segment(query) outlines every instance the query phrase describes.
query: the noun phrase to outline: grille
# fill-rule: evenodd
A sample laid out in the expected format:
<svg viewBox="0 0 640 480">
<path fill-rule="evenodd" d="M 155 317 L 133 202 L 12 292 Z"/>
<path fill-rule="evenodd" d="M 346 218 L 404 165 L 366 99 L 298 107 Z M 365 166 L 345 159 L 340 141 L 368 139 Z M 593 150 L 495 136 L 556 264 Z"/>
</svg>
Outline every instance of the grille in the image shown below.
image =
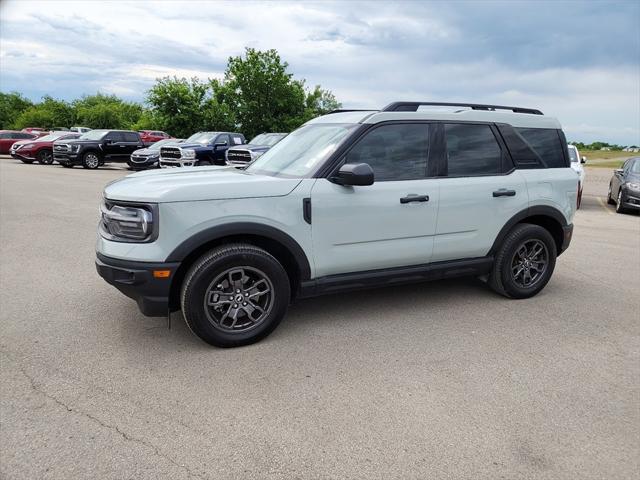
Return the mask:
<svg viewBox="0 0 640 480">
<path fill-rule="evenodd" d="M 251 153 L 247 150 L 240 150 L 230 149 L 227 153 L 227 160 L 232 163 L 251 163 Z"/>
<path fill-rule="evenodd" d="M 131 158 L 132 162 L 139 163 L 143 163 L 147 161 L 148 160 L 148 156 L 138 155 L 132 155 Z"/>
<path fill-rule="evenodd" d="M 61 152 L 59 153 L 68 152 L 69 150 L 69 145 L 65 144 L 56 144 L 53 149 L 54 149 L 55 152 Z"/>
<path fill-rule="evenodd" d="M 162 158 L 171 159 L 180 159 L 181 157 L 181 152 L 179 148 L 173 147 L 161 147 L 160 151 L 160 155 Z"/>
</svg>

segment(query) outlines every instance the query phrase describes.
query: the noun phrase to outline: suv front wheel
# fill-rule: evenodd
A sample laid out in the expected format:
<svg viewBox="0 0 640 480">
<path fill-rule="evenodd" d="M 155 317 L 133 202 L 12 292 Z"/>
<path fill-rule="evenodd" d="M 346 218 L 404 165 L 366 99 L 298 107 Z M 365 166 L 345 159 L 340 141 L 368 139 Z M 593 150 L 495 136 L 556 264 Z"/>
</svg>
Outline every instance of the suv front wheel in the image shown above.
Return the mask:
<svg viewBox="0 0 640 480">
<path fill-rule="evenodd" d="M 100 158 L 96 152 L 86 152 L 83 156 L 82 164 L 84 168 L 89 169 L 97 169 L 100 163 Z"/>
<path fill-rule="evenodd" d="M 554 270 L 557 254 L 557 250 L 555 242 L 549 231 L 538 225 L 523 223 L 515 226 L 507 235 L 495 258 L 493 270 L 489 279 L 489 284 L 494 291 L 510 298 L 522 299 L 534 296 L 546 286 Z"/>
<path fill-rule="evenodd" d="M 195 334 L 209 344 L 220 347 L 234 347 L 255 343 L 270 334 L 278 325 L 286 313 L 290 298 L 290 285 L 288 275 L 280 263 L 265 250 L 249 244 L 229 244 L 214 249 L 202 256 L 187 272 L 181 289 L 181 307 L 186 323 Z"/>
</svg>

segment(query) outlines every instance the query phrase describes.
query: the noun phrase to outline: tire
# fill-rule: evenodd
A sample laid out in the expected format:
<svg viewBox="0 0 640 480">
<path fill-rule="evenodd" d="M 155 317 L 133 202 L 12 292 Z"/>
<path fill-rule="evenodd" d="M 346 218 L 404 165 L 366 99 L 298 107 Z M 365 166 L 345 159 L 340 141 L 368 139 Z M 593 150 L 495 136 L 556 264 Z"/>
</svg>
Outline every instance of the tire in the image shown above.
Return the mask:
<svg viewBox="0 0 640 480">
<path fill-rule="evenodd" d="M 627 211 L 623 205 L 623 194 L 622 189 L 621 187 L 618 191 L 615 210 L 616 210 L 616 213 L 623 214 Z"/>
<path fill-rule="evenodd" d="M 48 150 L 41 150 L 37 155 L 36 157 L 38 162 L 43 165 L 51 165 L 53 162 L 53 156 L 52 151 Z"/>
<path fill-rule="evenodd" d="M 95 152 L 89 151 L 91 152 L 86 152 L 83 156 L 82 162 L 83 168 L 88 169 L 97 169 L 100 164 L 100 159 L 99 155 Z"/>
<path fill-rule="evenodd" d="M 537 225 L 523 223 L 515 226 L 507 235 L 496 255 L 493 268 L 489 280 L 490 287 L 498 293 L 509 298 L 521 299 L 533 297 L 545 287 L 552 275 L 555 265 L 557 254 L 557 248 L 554 240 L 549 231 Z M 540 254 L 536 256 L 532 254 L 541 249 Z M 526 282 L 528 272 L 530 283 Z M 521 255 L 524 250 L 525 255 Z"/>
<path fill-rule="evenodd" d="M 185 276 L 181 290 L 181 307 L 186 323 L 193 333 L 209 344 L 219 347 L 235 347 L 254 343 L 268 336 L 278 325 L 286 313 L 291 295 L 288 275 L 280 263 L 266 251 L 253 245 L 240 243 L 221 246 L 206 253 L 193 264 Z"/>
<path fill-rule="evenodd" d="M 615 201 L 613 200 L 611 195 L 612 193 L 612 187 L 610 183 L 609 185 L 607 199 L 607 203 L 610 205 L 615 205 Z"/>
</svg>

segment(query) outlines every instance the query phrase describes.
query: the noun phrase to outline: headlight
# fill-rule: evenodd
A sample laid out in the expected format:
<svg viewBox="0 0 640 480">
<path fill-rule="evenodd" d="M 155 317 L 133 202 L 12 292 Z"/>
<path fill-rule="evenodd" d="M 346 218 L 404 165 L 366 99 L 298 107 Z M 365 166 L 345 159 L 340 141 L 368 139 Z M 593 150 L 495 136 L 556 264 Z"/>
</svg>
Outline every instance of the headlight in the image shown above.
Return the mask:
<svg viewBox="0 0 640 480">
<path fill-rule="evenodd" d="M 184 149 L 186 150 L 182 150 L 182 157 L 187 159 L 191 159 L 195 158 L 195 151 L 191 149 Z"/>
<path fill-rule="evenodd" d="M 252 151 L 250 153 L 252 161 L 253 160 L 255 160 L 261 156 L 265 153 L 264 151 L 260 151 L 256 152 Z"/>
<path fill-rule="evenodd" d="M 32 144 L 22 144 L 24 145 L 20 145 L 16 146 L 16 149 L 20 149 L 21 148 L 26 149 L 30 149 L 34 147 L 36 145 Z"/>
<path fill-rule="evenodd" d="M 100 210 L 101 216 L 100 227 L 100 231 L 103 237 L 114 241 L 137 242 L 150 242 L 157 238 L 157 226 L 158 220 L 157 205 L 147 204 L 118 204 L 105 199 L 102 204 Z"/>
<path fill-rule="evenodd" d="M 628 189 L 636 191 L 640 191 L 640 184 L 628 182 L 628 183 L 625 184 Z"/>
</svg>

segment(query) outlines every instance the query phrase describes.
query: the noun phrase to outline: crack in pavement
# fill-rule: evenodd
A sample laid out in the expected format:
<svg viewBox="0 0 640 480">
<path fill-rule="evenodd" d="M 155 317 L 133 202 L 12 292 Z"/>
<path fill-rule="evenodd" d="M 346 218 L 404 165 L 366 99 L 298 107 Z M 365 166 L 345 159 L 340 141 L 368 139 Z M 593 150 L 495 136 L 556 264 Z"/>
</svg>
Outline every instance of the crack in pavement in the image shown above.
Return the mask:
<svg viewBox="0 0 640 480">
<path fill-rule="evenodd" d="M 23 369 L 20 365 L 16 363 L 18 370 L 29 382 L 32 389 L 36 392 L 53 401 L 58 405 L 70 412 L 81 415 L 91 420 L 104 428 L 117 432 L 123 438 L 128 441 L 140 444 L 152 450 L 154 454 L 168 461 L 173 465 L 185 471 L 190 478 L 194 477 L 203 480 L 209 477 L 204 477 L 198 473 L 194 472 L 187 466 L 179 463 L 169 456 L 161 451 L 158 447 L 147 441 L 130 435 L 115 425 L 111 425 L 104 422 L 98 418 L 86 412 L 79 410 L 68 405 L 61 400 L 42 389 L 38 382 Z"/>
</svg>

